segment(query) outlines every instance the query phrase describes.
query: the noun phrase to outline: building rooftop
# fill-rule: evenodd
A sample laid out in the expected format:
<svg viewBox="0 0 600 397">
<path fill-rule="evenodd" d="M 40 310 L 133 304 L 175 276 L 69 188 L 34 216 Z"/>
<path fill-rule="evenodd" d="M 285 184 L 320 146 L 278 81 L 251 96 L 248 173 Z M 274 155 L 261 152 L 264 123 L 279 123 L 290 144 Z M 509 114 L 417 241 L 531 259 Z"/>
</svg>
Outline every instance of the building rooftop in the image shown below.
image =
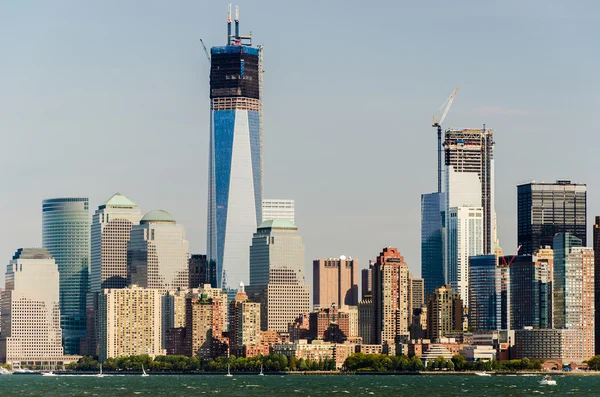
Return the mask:
<svg viewBox="0 0 600 397">
<path fill-rule="evenodd" d="M 274 220 L 269 220 L 262 222 L 258 228 L 259 229 L 267 228 L 276 229 L 290 229 L 297 230 L 297 226 L 295 224 L 288 220 L 280 219 L 276 219 Z"/>
<path fill-rule="evenodd" d="M 137 207 L 137 204 L 132 201 L 125 196 L 118 192 L 117 192 L 106 201 L 104 202 L 103 206 L 120 207 Z"/>
<path fill-rule="evenodd" d="M 52 255 L 49 252 L 46 248 L 19 248 L 13 256 L 13 260 L 24 259 L 53 259 Z"/>
<path fill-rule="evenodd" d="M 140 223 L 176 223 L 175 219 L 168 211 L 160 210 L 153 210 L 145 214 L 141 219 Z"/>
</svg>

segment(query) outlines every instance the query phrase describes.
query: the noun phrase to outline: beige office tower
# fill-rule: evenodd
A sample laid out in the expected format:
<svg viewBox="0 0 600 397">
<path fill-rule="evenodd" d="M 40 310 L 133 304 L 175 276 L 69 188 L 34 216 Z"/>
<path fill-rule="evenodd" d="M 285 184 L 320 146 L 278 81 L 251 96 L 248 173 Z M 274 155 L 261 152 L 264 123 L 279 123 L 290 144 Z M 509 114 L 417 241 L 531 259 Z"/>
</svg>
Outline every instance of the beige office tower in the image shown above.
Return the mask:
<svg viewBox="0 0 600 397">
<path fill-rule="evenodd" d="M 414 309 L 422 308 L 425 304 L 424 285 L 424 280 L 421 278 L 412 278 L 411 274 L 410 282 L 409 307 L 409 312 L 411 316 Z"/>
<path fill-rule="evenodd" d="M 435 289 L 433 293 L 429 294 L 427 298 L 427 319 L 426 324 L 428 337 L 435 340 L 443 337 L 448 333 L 463 330 L 463 303 L 458 292 L 453 292 L 451 285 L 445 285 Z"/>
<path fill-rule="evenodd" d="M 250 285 L 245 289 L 251 299 L 261 303 L 261 326 L 263 330 L 269 330 L 281 332 L 287 332 L 289 323 L 293 323 L 298 316 L 309 311 L 310 307 L 310 295 L 309 286 L 305 283 L 304 272 L 304 248 L 298 228 L 290 221 L 278 219 L 264 222 L 257 228 L 257 232 L 253 236 L 252 245 L 250 249 Z"/>
<path fill-rule="evenodd" d="M 408 266 L 396 248 L 386 247 L 380 254 L 373 269 L 373 304 L 374 308 L 373 319 L 373 343 L 379 344 L 389 340 L 398 341 L 409 338 L 409 324 L 411 317 L 409 303 L 409 273 Z"/>
<path fill-rule="evenodd" d="M 128 285 L 137 285 L 144 288 L 168 290 L 187 289 L 189 284 L 189 267 L 188 263 L 189 249 L 189 244 L 185 237 L 185 231 L 182 225 L 178 225 L 172 215 L 162 210 L 153 210 L 144 215 L 139 224 L 132 227 L 130 240 L 128 244 L 127 254 L 128 274 Z"/>
<path fill-rule="evenodd" d="M 230 302 L 229 307 L 229 326 L 230 344 L 231 348 L 242 347 L 256 346 L 260 344 L 260 303 L 254 302 L 250 302 L 244 288 L 243 282 L 241 283 L 238 292 L 234 301 Z"/>
<path fill-rule="evenodd" d="M 313 307 L 318 308 L 327 308 L 335 304 L 338 308 L 342 309 L 346 306 L 356 306 L 358 302 L 358 261 L 350 257 L 340 256 L 339 258 L 319 259 L 313 261 Z"/>
<path fill-rule="evenodd" d="M 154 289 L 147 289 L 134 286 L 122 289 L 104 289 L 100 296 L 99 303 L 98 317 L 100 341 L 99 346 L 99 358 L 101 362 L 109 358 L 134 355 L 142 355 L 146 354 L 152 357 L 167 354 L 162 348 L 162 318 L 161 291 Z"/>
<path fill-rule="evenodd" d="M 54 259 L 46 249 L 36 248 L 18 249 L 6 269 L 5 280 L 5 288 L 1 293 L 1 310 L 0 363 L 7 363 L 17 367 L 21 365 L 33 365 L 54 366 L 70 362 L 73 358 L 64 355 L 62 343 L 62 331 L 60 327 L 59 288 L 59 272 Z"/>
</svg>

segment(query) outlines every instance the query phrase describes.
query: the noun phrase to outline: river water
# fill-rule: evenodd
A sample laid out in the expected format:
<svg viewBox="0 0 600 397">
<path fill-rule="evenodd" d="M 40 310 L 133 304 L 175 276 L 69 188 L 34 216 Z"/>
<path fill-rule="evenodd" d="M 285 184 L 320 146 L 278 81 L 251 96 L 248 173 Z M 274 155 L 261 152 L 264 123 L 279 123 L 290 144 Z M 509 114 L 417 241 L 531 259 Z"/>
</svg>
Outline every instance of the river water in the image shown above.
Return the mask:
<svg viewBox="0 0 600 397">
<path fill-rule="evenodd" d="M 540 376 L 500 376 L 484 377 L 469 375 L 424 375 L 352 376 L 334 375 L 329 376 L 293 375 L 284 376 L 278 375 L 236 375 L 229 377 L 222 375 L 151 375 L 147 377 L 131 375 L 96 377 L 87 375 L 77 376 L 69 375 L 49 377 L 38 375 L 22 375 L 0 376 L 0 396 L 248 396 L 282 396 L 291 397 L 314 396 L 507 396 L 585 395 L 589 396 L 600 395 L 600 376 L 556 376 L 557 386 L 539 386 Z"/>
</svg>

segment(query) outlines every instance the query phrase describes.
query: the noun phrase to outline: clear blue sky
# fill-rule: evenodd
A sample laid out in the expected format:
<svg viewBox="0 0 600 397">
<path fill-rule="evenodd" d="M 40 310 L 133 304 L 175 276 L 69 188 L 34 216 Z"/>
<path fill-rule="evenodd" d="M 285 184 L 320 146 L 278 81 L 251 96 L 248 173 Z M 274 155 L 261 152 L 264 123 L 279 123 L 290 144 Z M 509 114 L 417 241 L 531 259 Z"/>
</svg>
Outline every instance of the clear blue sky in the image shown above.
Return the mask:
<svg viewBox="0 0 600 397">
<path fill-rule="evenodd" d="M 588 219 L 599 212 L 596 170 L 600 168 L 597 116 L 600 108 L 597 1 L 414 2 L 394 1 L 239 1 L 242 33 L 252 30 L 256 42 L 265 45 L 264 165 L 266 198 L 293 198 L 297 205 L 297 223 L 305 239 L 307 274 L 312 258 L 351 255 L 365 265 L 386 245 L 399 247 L 414 273 L 420 274 L 420 194 L 436 190 L 436 136 L 430 118 L 456 86 L 461 86 L 445 127 L 487 127 L 496 130 L 496 207 L 501 246 L 510 253 L 516 246 L 516 184 L 532 180 L 568 179 L 588 184 Z M 41 200 L 49 197 L 78 195 L 90 197 L 92 210 L 118 190 L 138 203 L 144 211 L 160 208 L 170 211 L 186 228 L 193 252 L 205 253 L 208 142 L 209 136 L 208 64 L 198 39 L 202 37 L 209 46 L 225 44 L 227 1 L 56 1 L 49 2 L 17 1 L 0 3 L 0 47 L 2 51 L 0 81 L 0 189 L 0 263 L 8 263 L 16 248 L 41 245 Z"/>
</svg>

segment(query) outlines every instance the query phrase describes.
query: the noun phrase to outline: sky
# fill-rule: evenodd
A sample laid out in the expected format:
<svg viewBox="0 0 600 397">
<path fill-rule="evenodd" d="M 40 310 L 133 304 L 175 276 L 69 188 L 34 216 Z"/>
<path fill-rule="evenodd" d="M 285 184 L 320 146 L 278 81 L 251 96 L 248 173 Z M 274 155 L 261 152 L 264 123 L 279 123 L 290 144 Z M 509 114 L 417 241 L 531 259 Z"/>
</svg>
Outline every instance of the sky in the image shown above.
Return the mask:
<svg viewBox="0 0 600 397">
<path fill-rule="evenodd" d="M 420 194 L 436 191 L 436 134 L 430 119 L 456 86 L 460 88 L 444 127 L 493 129 L 495 134 L 496 208 L 500 244 L 508 254 L 516 249 L 516 185 L 523 182 L 565 179 L 588 184 L 588 230 L 600 208 L 596 171 L 600 166 L 600 136 L 596 122 L 600 107 L 600 54 L 597 49 L 599 3 L 592 1 L 433 1 L 429 2 L 334 0 L 277 1 L 239 0 L 241 33 L 252 31 L 255 44 L 264 44 L 264 197 L 296 200 L 296 222 L 304 239 L 308 280 L 312 285 L 312 259 L 345 255 L 358 259 L 362 268 L 386 246 L 398 247 L 415 276 L 420 274 Z M 58 0 L 47 2 L 27 1 L 0 2 L 0 148 L 0 263 L 7 264 L 18 247 L 41 246 L 41 200 L 51 197 L 89 196 L 91 211 L 117 191 L 138 203 L 144 212 L 159 208 L 167 210 L 186 228 L 192 253 L 205 253 L 209 140 L 209 64 L 198 39 L 210 46 L 225 44 L 227 1 L 94 1 Z"/>
</svg>

